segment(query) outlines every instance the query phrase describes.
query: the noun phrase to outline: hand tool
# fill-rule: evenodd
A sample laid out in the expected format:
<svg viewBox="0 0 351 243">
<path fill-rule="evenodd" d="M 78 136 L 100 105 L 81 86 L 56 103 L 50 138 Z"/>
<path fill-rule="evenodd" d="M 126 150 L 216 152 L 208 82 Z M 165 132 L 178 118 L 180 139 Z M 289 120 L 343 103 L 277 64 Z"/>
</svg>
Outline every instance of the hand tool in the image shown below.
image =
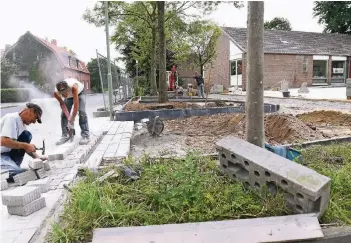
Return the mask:
<svg viewBox="0 0 351 243">
<path fill-rule="evenodd" d="M 42 155 L 45 155 L 45 141 L 43 138 L 42 148 L 37 148 L 36 146 L 36 150 L 42 150 Z"/>
</svg>

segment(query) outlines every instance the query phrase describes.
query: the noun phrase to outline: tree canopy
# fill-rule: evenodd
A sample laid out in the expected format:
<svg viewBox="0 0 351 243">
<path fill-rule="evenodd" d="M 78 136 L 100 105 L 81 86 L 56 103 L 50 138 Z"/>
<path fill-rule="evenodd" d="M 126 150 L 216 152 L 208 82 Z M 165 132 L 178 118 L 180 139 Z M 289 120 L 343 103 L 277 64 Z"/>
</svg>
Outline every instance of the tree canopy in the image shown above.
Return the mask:
<svg viewBox="0 0 351 243">
<path fill-rule="evenodd" d="M 291 31 L 292 30 L 291 25 L 288 19 L 280 17 L 275 17 L 270 21 L 266 21 L 264 24 L 264 29 L 281 30 Z"/>
<path fill-rule="evenodd" d="M 351 1 L 314 1 L 313 15 L 318 18 L 318 23 L 325 25 L 324 32 L 329 33 L 340 33 L 351 34 Z"/>
</svg>

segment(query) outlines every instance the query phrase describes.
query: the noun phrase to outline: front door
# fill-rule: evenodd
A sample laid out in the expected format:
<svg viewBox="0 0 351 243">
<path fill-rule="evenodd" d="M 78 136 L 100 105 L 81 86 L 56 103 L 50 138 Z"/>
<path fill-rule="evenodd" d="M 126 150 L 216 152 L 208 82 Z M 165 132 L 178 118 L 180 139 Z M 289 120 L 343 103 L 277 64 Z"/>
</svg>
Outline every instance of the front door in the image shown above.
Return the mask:
<svg viewBox="0 0 351 243">
<path fill-rule="evenodd" d="M 233 86 L 241 87 L 242 85 L 242 60 L 240 59 L 236 59 L 238 60 L 234 60 L 230 61 L 231 71 L 230 85 Z"/>
</svg>

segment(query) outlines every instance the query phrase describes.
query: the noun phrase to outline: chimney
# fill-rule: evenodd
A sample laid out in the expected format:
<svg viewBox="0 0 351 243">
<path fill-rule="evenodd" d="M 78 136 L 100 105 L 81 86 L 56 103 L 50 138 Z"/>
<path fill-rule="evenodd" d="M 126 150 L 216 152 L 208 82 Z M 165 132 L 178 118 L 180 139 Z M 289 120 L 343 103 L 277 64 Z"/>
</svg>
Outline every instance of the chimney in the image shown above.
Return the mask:
<svg viewBox="0 0 351 243">
<path fill-rule="evenodd" d="M 51 44 L 55 45 L 56 47 L 57 45 L 57 40 L 56 39 L 52 39 L 51 42 Z"/>
</svg>

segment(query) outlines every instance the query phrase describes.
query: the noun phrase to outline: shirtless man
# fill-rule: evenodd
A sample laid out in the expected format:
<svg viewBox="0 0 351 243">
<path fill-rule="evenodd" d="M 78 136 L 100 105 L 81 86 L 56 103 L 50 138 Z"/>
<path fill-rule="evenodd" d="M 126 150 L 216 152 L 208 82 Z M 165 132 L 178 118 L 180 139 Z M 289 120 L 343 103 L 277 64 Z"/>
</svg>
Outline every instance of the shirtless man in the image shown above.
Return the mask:
<svg viewBox="0 0 351 243">
<path fill-rule="evenodd" d="M 62 136 L 60 140 L 55 145 L 60 145 L 65 143 L 69 140 L 68 131 L 68 127 L 73 127 L 76 115 L 79 110 L 79 125 L 81 129 L 81 139 L 79 142 L 80 145 L 86 145 L 89 141 L 89 134 L 88 117 L 87 117 L 85 100 L 83 96 L 84 92 L 84 86 L 81 82 L 76 79 L 70 78 L 58 82 L 55 89 L 54 96 L 60 104 L 62 112 L 61 115 L 61 122 Z M 72 109 L 73 105 L 73 111 L 70 115 Z"/>
</svg>

